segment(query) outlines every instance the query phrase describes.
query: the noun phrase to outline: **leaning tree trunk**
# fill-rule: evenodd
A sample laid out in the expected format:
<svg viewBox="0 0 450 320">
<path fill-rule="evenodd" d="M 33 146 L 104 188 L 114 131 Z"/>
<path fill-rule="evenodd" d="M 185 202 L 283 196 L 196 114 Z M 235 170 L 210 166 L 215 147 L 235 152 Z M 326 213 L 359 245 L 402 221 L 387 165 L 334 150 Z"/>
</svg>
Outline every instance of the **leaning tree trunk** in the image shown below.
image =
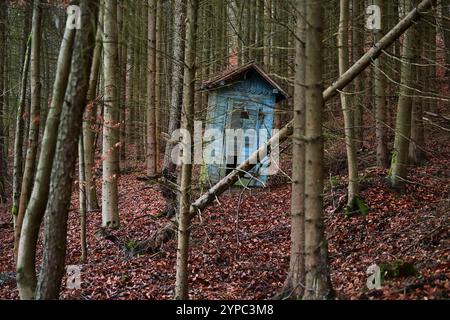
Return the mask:
<svg viewBox="0 0 450 320">
<path fill-rule="evenodd" d="M 417 61 L 417 47 L 416 43 L 418 34 L 416 26 L 406 32 L 403 43 L 403 52 L 401 72 L 401 81 L 400 96 L 397 109 L 397 114 L 395 132 L 394 148 L 391 162 L 390 175 L 390 180 L 393 187 L 400 190 L 404 185 L 406 179 L 409 153 L 409 142 L 411 130 L 411 120 L 413 100 L 413 77 L 415 68 L 413 64 Z M 413 5 L 411 0 L 410 6 Z"/>
<path fill-rule="evenodd" d="M 297 1 L 297 20 L 295 68 L 294 101 L 294 114 L 292 139 L 293 143 L 292 180 L 291 205 L 291 245 L 289 270 L 280 298 L 300 299 L 304 292 L 305 269 L 304 264 L 304 215 L 305 161 L 305 146 L 303 141 L 305 124 L 305 91 L 304 87 L 305 81 L 305 30 L 306 26 L 305 15 L 305 8 L 306 0 Z"/>
<path fill-rule="evenodd" d="M 191 225 L 190 211 L 191 197 L 192 163 L 193 143 L 192 138 L 194 134 L 194 102 L 195 82 L 196 68 L 195 64 L 196 50 L 198 0 L 188 0 L 186 23 L 186 45 L 184 75 L 183 106 L 184 110 L 183 114 L 184 128 L 189 135 L 188 139 L 184 139 L 183 156 L 183 160 L 181 172 L 181 193 L 179 201 L 178 228 L 178 242 L 175 291 L 175 299 L 180 300 L 185 300 L 189 298 L 188 289 L 188 273 L 189 241 Z"/>
<path fill-rule="evenodd" d="M 102 194 L 102 227 L 115 228 L 119 227 L 118 198 L 119 158 L 119 108 L 118 104 L 119 100 L 118 93 L 118 41 L 117 18 L 117 2 L 113 0 L 105 0 L 104 17 L 104 34 L 103 38 L 104 54 L 104 97 L 105 101 L 104 112 L 103 139 L 103 171 Z"/>
<path fill-rule="evenodd" d="M 31 83 L 30 81 L 31 95 L 30 121 L 28 137 L 28 144 L 22 181 L 19 202 L 19 208 L 16 220 L 15 228 L 14 251 L 17 262 L 17 253 L 24 216 L 32 190 L 33 184 L 33 179 L 36 167 L 36 161 L 38 146 L 40 120 L 41 86 L 41 44 L 42 36 L 41 32 L 42 26 L 42 9 L 40 1 L 35 0 L 33 4 L 33 12 L 31 42 L 31 59 L 30 63 Z"/>
<path fill-rule="evenodd" d="M 17 275 L 17 283 L 21 299 L 32 299 L 37 282 L 35 269 L 36 253 L 36 247 L 41 223 L 47 203 L 49 192 L 50 178 L 56 146 L 61 111 L 68 80 L 72 55 L 73 46 L 75 35 L 75 30 L 66 28 L 62 42 L 58 59 L 55 82 L 53 87 L 52 102 L 47 117 L 36 174 L 35 181 L 29 204 L 26 210 L 21 233 L 20 238 L 16 271 Z"/>
<path fill-rule="evenodd" d="M 323 148 L 324 144 L 322 128 L 324 101 L 322 93 L 323 81 L 323 55 L 323 36 L 322 32 L 323 20 L 321 3 L 317 1 L 308 1 L 306 7 L 306 19 L 305 76 L 305 101 L 306 105 L 305 126 L 305 271 L 305 299 L 327 299 L 330 294 L 329 273 L 328 262 L 326 258 L 327 252 L 327 243 L 324 232 L 323 211 L 323 163 L 324 157 Z"/>
<path fill-rule="evenodd" d="M 83 113 L 86 103 L 86 98 L 89 85 L 89 79 L 95 42 L 94 32 L 96 23 L 96 12 L 98 8 L 98 1 L 88 0 L 82 0 L 80 5 L 82 14 L 81 19 L 81 31 L 76 33 L 71 70 L 61 115 L 61 120 L 58 134 L 57 143 L 50 183 L 50 194 L 47 205 L 45 215 L 44 248 L 40 274 L 35 299 L 46 300 L 58 298 L 64 271 L 64 265 L 66 252 L 67 220 L 73 181 L 79 135 L 81 130 Z"/>
</svg>

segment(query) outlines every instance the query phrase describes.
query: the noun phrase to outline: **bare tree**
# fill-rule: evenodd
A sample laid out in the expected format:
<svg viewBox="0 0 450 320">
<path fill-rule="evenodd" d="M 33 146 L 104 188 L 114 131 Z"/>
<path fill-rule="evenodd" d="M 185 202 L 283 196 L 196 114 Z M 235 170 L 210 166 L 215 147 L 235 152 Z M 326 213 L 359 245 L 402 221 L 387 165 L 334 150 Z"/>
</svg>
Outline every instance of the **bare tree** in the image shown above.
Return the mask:
<svg viewBox="0 0 450 320">
<path fill-rule="evenodd" d="M 82 118 L 86 103 L 93 52 L 95 44 L 95 29 L 97 17 L 98 1 L 88 0 L 81 0 L 80 4 L 81 10 L 81 29 L 76 34 L 70 75 L 63 105 L 59 130 L 50 183 L 50 194 L 47 205 L 45 215 L 44 248 L 40 274 L 35 297 L 41 300 L 58 299 L 64 270 L 66 250 L 67 223 L 68 213 L 77 153 L 78 141 L 82 125 Z"/>
<path fill-rule="evenodd" d="M 178 227 L 178 239 L 177 262 L 175 292 L 175 299 L 188 299 L 188 268 L 189 242 L 191 223 L 190 213 L 191 195 L 192 161 L 193 144 L 192 140 L 194 128 L 194 98 L 196 67 L 195 65 L 196 49 L 198 0 L 187 0 L 186 35 L 186 45 L 184 75 L 183 106 L 183 127 L 189 135 L 188 140 L 183 149 L 183 160 L 181 172 L 181 193 L 179 202 Z"/>
<path fill-rule="evenodd" d="M 56 76 L 53 89 L 52 102 L 47 118 L 44 134 L 42 139 L 41 148 L 33 189 L 29 203 L 25 213 L 18 250 L 17 268 L 17 281 L 19 292 L 21 299 L 31 299 L 34 295 L 37 280 L 36 277 L 36 248 L 40 227 L 45 211 L 49 194 L 50 180 L 51 173 L 56 146 L 61 112 L 69 76 L 70 70 L 75 33 L 74 29 L 66 28 L 62 42 L 58 59 Z"/>
<path fill-rule="evenodd" d="M 104 15 L 104 33 L 103 37 L 104 57 L 104 97 L 105 101 L 104 112 L 103 139 L 103 169 L 102 192 L 102 227 L 115 228 L 119 227 L 118 200 L 119 159 L 119 127 L 118 64 L 118 37 L 117 14 L 117 2 L 113 0 L 105 0 Z"/>
<path fill-rule="evenodd" d="M 323 211 L 323 136 L 322 127 L 324 103 L 324 99 L 322 94 L 323 82 L 322 68 L 323 64 L 323 29 L 323 17 L 321 3 L 317 1 L 307 1 L 306 8 L 306 33 L 305 62 L 306 66 L 305 73 L 305 102 L 306 106 L 305 125 L 305 268 L 306 272 L 305 279 L 305 299 L 327 299 L 330 294 L 329 271 L 327 258 L 327 243 L 324 232 Z"/>
</svg>

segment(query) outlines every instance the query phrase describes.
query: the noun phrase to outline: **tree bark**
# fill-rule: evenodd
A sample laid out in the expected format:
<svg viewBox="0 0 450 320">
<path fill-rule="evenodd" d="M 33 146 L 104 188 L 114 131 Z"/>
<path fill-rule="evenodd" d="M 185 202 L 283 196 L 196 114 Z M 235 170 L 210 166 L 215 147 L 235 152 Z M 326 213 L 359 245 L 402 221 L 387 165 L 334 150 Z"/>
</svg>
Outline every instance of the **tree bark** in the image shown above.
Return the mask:
<svg viewBox="0 0 450 320">
<path fill-rule="evenodd" d="M 183 71 L 184 51 L 183 31 L 184 31 L 185 0 L 175 0 L 174 17 L 173 44 L 173 60 L 171 97 L 168 132 L 170 134 L 180 127 L 181 108 L 183 92 Z M 174 144 L 169 141 L 166 144 L 163 167 L 163 170 L 170 174 L 174 174 L 176 166 L 171 160 L 171 155 Z"/>
<path fill-rule="evenodd" d="M 379 167 L 386 168 L 388 167 L 388 157 L 386 129 L 387 129 L 387 116 L 386 93 L 386 82 L 384 72 L 385 72 L 383 56 L 381 57 L 374 62 L 374 75 L 375 97 L 376 141 L 377 139 L 377 164 Z M 384 22 L 386 21 L 385 14 L 386 5 L 385 0 L 377 0 L 373 3 L 381 8 L 382 16 L 382 28 L 386 28 Z M 374 36 L 376 42 L 380 40 L 383 34 L 383 30 L 379 30 Z"/>
<path fill-rule="evenodd" d="M 119 126 L 118 67 L 118 40 L 117 17 L 117 2 L 113 0 L 105 0 L 104 17 L 104 32 L 103 36 L 104 56 L 104 92 L 105 103 L 103 133 L 103 170 L 102 193 L 102 226 L 109 228 L 119 228 L 118 200 L 118 188 L 117 184 L 119 176 Z"/>
<path fill-rule="evenodd" d="M 193 143 L 192 139 L 194 132 L 194 101 L 195 83 L 196 67 L 195 65 L 196 51 L 198 0 L 187 0 L 186 35 L 186 45 L 184 75 L 183 106 L 183 126 L 186 132 L 189 136 L 183 149 L 183 160 L 181 172 L 181 193 L 179 201 L 178 228 L 178 243 L 176 273 L 175 294 L 175 299 L 180 300 L 185 300 L 189 298 L 188 289 L 188 273 L 189 241 L 191 224 L 190 209 L 191 197 L 192 163 Z"/>
<path fill-rule="evenodd" d="M 147 96 L 148 100 L 147 111 L 147 154 L 146 158 L 147 168 L 147 175 L 151 177 L 157 173 L 156 130 L 156 106 L 155 102 L 156 78 L 156 0 L 149 1 L 148 14 L 148 63 L 147 61 L 148 69 L 148 81 Z"/>
<path fill-rule="evenodd" d="M 6 181 L 8 176 L 7 167 L 7 144 L 5 124 L 6 106 L 6 73 L 4 68 L 6 59 L 5 55 L 6 53 L 6 34 L 7 16 L 7 12 L 6 3 L 2 2 L 0 4 L 0 203 L 6 202 Z"/>
<path fill-rule="evenodd" d="M 340 96 L 341 98 L 341 107 L 343 112 L 345 131 L 345 137 L 348 171 L 348 192 L 346 213 L 350 214 L 356 211 L 360 211 L 358 204 L 360 203 L 359 184 L 356 147 L 355 142 L 353 110 L 351 108 L 348 95 L 348 91 L 343 90 Z M 349 26 L 349 0 L 340 0 L 340 18 L 338 36 L 339 66 L 339 76 L 349 69 Z"/>
<path fill-rule="evenodd" d="M 304 299 L 327 299 L 330 294 L 328 261 L 326 261 L 327 243 L 324 232 L 323 211 L 323 135 L 322 128 L 324 101 L 322 93 L 323 80 L 322 69 L 323 61 L 322 50 L 323 32 L 322 28 L 323 22 L 321 2 L 309 1 L 306 6 L 306 20 L 305 75 L 305 100 L 306 104 L 305 125 L 305 271 L 305 290 Z"/>
<path fill-rule="evenodd" d="M 304 292 L 305 276 L 304 253 L 304 244 L 305 240 L 304 227 L 305 210 L 304 205 L 305 196 L 304 192 L 305 186 L 305 146 L 303 141 L 305 126 L 305 52 L 305 31 L 306 27 L 305 12 L 305 8 L 306 0 L 297 1 L 297 20 L 296 35 L 299 40 L 296 40 L 295 72 L 294 97 L 294 114 L 292 139 L 293 143 L 292 180 L 291 203 L 291 239 L 290 262 L 288 274 L 280 298 L 301 299 Z"/>
<path fill-rule="evenodd" d="M 417 60 L 417 52 L 416 43 L 418 34 L 415 26 L 405 33 L 403 44 L 403 52 L 401 72 L 401 82 L 400 95 L 397 110 L 397 114 L 395 132 L 394 148 L 391 162 L 390 175 L 390 180 L 393 187 L 397 189 L 402 189 L 407 175 L 407 171 L 409 151 L 409 143 L 411 131 L 411 118 L 413 101 L 412 97 L 414 93 L 412 89 L 413 85 L 414 64 Z M 410 6 L 414 5 L 411 1 Z"/>
<path fill-rule="evenodd" d="M 50 194 L 47 205 L 45 215 L 44 248 L 40 274 L 36 294 L 36 299 L 43 300 L 58 299 L 64 268 L 67 238 L 67 223 L 74 172 L 77 153 L 78 141 L 81 129 L 83 113 L 86 105 L 87 94 L 95 40 L 94 32 L 97 18 L 98 1 L 88 0 L 81 0 L 80 4 L 81 10 L 81 31 L 76 32 L 75 44 L 69 80 L 62 111 L 57 143 L 50 183 Z"/>
<path fill-rule="evenodd" d="M 445 56 L 447 67 L 448 69 L 450 66 L 450 0 L 441 0 L 441 9 L 442 23 L 443 35 L 445 47 Z M 447 74 L 450 75 L 450 71 L 447 70 Z"/>
<path fill-rule="evenodd" d="M 86 190 L 85 164 L 85 162 L 83 131 L 81 130 L 78 148 L 79 174 L 79 203 L 80 225 L 80 231 L 81 253 L 80 262 L 84 263 L 87 259 L 88 250 L 87 245 L 87 236 L 86 234 L 87 230 L 86 211 L 87 207 Z"/>
<path fill-rule="evenodd" d="M 24 117 L 25 107 L 26 109 L 27 84 L 30 61 L 31 45 L 31 37 L 29 37 L 24 60 L 21 78 L 20 94 L 19 99 L 16 117 L 16 123 L 14 143 L 14 153 L 13 176 L 13 186 L 12 213 L 15 226 L 19 209 L 19 205 L 23 168 L 23 143 L 25 122 Z"/>
<path fill-rule="evenodd" d="M 84 116 L 85 120 L 83 123 L 83 134 L 85 153 L 84 151 L 85 159 L 86 193 L 87 203 L 87 211 L 95 211 L 99 210 L 99 203 L 96 190 L 96 182 L 94 170 L 95 156 L 95 145 L 97 114 L 99 103 L 96 96 L 97 92 L 97 86 L 99 81 L 102 53 L 103 16 L 103 11 L 101 5 L 99 15 L 99 26 L 96 32 L 96 42 L 93 55 L 93 60 L 87 97 L 88 103 Z"/>
<path fill-rule="evenodd" d="M 364 32 L 365 28 L 364 23 L 364 5 L 363 1 L 357 0 L 352 0 L 353 29 L 352 38 L 353 45 L 352 60 L 354 62 L 364 55 Z M 362 72 L 354 81 L 354 87 L 356 94 L 353 100 L 355 110 L 354 115 L 354 132 L 356 148 L 358 150 L 362 149 L 364 140 L 363 119 L 363 105 L 365 97 L 362 97 L 362 93 L 364 92 L 365 72 Z"/>
<path fill-rule="evenodd" d="M 156 16 L 156 44 L 157 52 L 156 50 L 155 87 L 155 109 L 156 107 L 155 114 L 156 142 L 156 171 L 159 172 L 160 170 L 161 136 L 161 113 L 163 109 L 162 106 L 163 102 L 162 97 L 162 79 L 163 63 L 162 30 L 163 26 L 162 7 L 163 2 L 156 0 L 157 11 Z"/>
</svg>

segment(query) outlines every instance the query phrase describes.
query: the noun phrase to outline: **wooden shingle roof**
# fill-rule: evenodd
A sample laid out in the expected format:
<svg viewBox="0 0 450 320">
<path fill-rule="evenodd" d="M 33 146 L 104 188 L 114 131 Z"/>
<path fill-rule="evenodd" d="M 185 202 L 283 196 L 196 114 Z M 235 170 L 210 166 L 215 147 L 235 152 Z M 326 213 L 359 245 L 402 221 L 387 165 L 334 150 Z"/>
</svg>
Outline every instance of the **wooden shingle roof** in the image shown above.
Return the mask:
<svg viewBox="0 0 450 320">
<path fill-rule="evenodd" d="M 263 70 L 263 69 L 253 62 L 251 62 L 241 66 L 231 69 L 229 69 L 222 73 L 202 83 L 201 90 L 210 90 L 215 89 L 222 86 L 227 82 L 233 81 L 233 80 L 250 71 L 253 71 L 261 76 L 272 88 L 277 90 L 279 95 L 281 95 L 284 99 L 288 99 L 290 97 L 284 89 Z"/>
</svg>

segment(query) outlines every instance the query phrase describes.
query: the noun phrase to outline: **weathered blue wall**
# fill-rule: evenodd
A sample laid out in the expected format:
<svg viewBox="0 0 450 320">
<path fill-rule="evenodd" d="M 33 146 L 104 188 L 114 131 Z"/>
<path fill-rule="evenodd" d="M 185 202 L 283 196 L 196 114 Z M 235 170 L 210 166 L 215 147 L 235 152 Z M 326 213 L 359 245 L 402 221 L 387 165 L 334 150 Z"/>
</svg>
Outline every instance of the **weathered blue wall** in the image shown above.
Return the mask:
<svg viewBox="0 0 450 320">
<path fill-rule="evenodd" d="M 207 129 L 213 128 L 225 133 L 226 129 L 238 126 L 244 130 L 251 129 L 256 130 L 257 138 L 260 129 L 266 130 L 268 139 L 272 135 L 273 119 L 275 107 L 276 94 L 271 86 L 257 73 L 251 73 L 246 79 L 242 78 L 209 92 L 208 105 Z M 225 176 L 226 168 L 226 156 L 227 152 L 224 141 L 222 152 L 220 156 L 221 164 L 208 164 L 208 171 L 209 179 L 213 184 Z M 238 164 L 243 162 L 249 155 L 257 149 L 249 147 L 246 143 L 242 143 Z M 240 119 L 236 121 L 236 114 L 233 119 L 233 109 L 246 109 L 249 113 L 249 119 Z M 263 182 L 266 182 L 268 177 L 260 174 L 258 168 L 251 173 Z M 261 183 L 253 179 L 248 186 L 261 186 Z M 242 182 L 246 186 L 250 179 L 242 179 Z M 264 141 L 257 141 L 257 147 L 266 142 Z"/>
</svg>

